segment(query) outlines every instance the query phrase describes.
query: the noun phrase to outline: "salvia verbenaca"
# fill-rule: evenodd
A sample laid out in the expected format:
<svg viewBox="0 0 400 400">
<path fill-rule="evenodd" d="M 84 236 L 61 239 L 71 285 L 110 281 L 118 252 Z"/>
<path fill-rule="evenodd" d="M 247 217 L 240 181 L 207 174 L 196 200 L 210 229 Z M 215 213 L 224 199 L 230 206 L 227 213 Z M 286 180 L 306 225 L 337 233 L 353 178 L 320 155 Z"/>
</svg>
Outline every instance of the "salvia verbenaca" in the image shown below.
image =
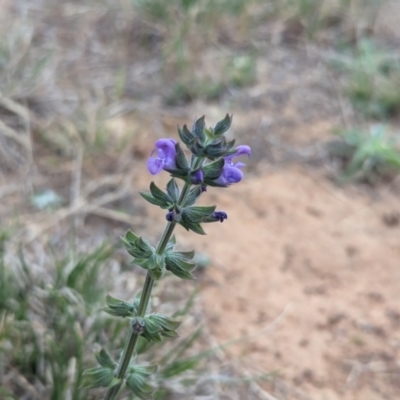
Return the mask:
<svg viewBox="0 0 400 400">
<path fill-rule="evenodd" d="M 181 322 L 160 314 L 149 312 L 149 303 L 154 282 L 160 279 L 168 272 L 182 279 L 193 279 L 194 261 L 194 251 L 176 251 L 176 241 L 173 231 L 177 224 L 198 234 L 205 234 L 202 223 L 222 222 L 229 217 L 225 211 L 216 211 L 216 206 L 195 206 L 197 199 L 206 192 L 208 186 L 219 187 L 227 187 L 242 180 L 244 163 L 233 161 L 237 157 L 251 154 L 251 148 L 245 145 L 235 146 L 235 140 L 228 140 L 224 135 L 230 128 L 233 117 L 227 114 L 224 119 L 220 121 L 213 127 L 206 128 L 204 116 L 196 120 L 191 129 L 185 125 L 178 131 L 180 140 L 190 153 L 188 157 L 177 140 L 170 138 L 158 139 L 147 163 L 147 169 L 153 176 L 165 170 L 172 176 L 164 191 L 151 181 L 148 193 L 141 193 L 142 198 L 166 211 L 167 226 L 157 246 L 153 247 L 149 241 L 129 230 L 122 240 L 128 252 L 133 258 L 133 263 L 145 269 L 147 274 L 143 289 L 133 301 L 125 301 L 108 295 L 106 299 L 107 306 L 102 309 L 113 316 L 130 319 L 129 330 L 124 348 L 118 361 L 113 360 L 104 348 L 96 356 L 99 366 L 85 371 L 83 385 L 88 388 L 99 387 L 108 387 L 104 400 L 115 399 L 124 383 L 140 399 L 152 399 L 155 388 L 152 382 L 152 375 L 156 373 L 157 365 L 140 365 L 133 356 L 139 336 L 149 341 L 161 342 L 165 338 L 178 337 L 177 330 Z M 183 181 L 181 188 L 176 182 Z"/>
</svg>

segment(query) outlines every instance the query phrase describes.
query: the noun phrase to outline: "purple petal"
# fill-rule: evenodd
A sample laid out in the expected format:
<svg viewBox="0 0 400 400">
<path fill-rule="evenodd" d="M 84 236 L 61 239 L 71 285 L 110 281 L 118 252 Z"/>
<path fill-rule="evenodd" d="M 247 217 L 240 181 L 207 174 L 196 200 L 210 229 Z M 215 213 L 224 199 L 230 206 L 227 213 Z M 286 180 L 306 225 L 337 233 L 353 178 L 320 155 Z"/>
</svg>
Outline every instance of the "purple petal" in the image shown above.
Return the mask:
<svg viewBox="0 0 400 400">
<path fill-rule="evenodd" d="M 246 155 L 250 156 L 251 154 L 251 148 L 249 146 L 245 145 L 241 145 L 236 148 L 237 151 L 235 155 L 236 157 L 242 155 L 246 154 Z"/>
<path fill-rule="evenodd" d="M 163 162 L 162 160 L 158 158 L 154 158 L 150 157 L 147 162 L 147 167 L 150 173 L 154 175 L 160 172 L 163 168 Z"/>
<path fill-rule="evenodd" d="M 225 166 L 223 170 L 222 174 L 228 183 L 228 184 L 237 183 L 241 181 L 243 177 L 243 173 L 237 168 L 233 166 Z"/>
<path fill-rule="evenodd" d="M 200 169 L 191 175 L 191 182 L 196 185 L 202 183 L 204 179 L 204 172 Z"/>
<path fill-rule="evenodd" d="M 220 176 L 214 181 L 217 183 L 225 186 L 229 186 L 231 184 L 236 183 L 241 181 L 243 177 L 243 173 L 237 168 L 231 164 L 226 163 L 224 167 Z"/>
<path fill-rule="evenodd" d="M 250 156 L 251 154 L 251 149 L 249 146 L 245 145 L 240 145 L 235 149 L 236 151 L 234 154 L 226 157 L 224 158 L 230 163 L 232 163 L 232 159 L 239 156 L 243 155 L 247 155 Z"/>
<path fill-rule="evenodd" d="M 161 139 L 157 141 L 155 145 L 158 150 L 157 152 L 158 156 L 159 159 L 163 160 L 164 168 L 167 169 L 174 169 L 176 166 L 175 162 L 176 152 L 175 148 L 176 142 L 175 140 L 171 139 Z"/>
</svg>

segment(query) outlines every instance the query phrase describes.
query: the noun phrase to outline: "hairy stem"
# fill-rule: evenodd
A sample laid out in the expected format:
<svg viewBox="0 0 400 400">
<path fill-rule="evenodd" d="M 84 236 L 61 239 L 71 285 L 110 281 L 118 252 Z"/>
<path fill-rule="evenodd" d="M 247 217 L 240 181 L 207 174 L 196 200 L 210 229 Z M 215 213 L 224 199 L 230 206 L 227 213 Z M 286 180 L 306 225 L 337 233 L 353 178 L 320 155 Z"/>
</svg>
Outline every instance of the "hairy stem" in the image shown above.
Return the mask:
<svg viewBox="0 0 400 400">
<path fill-rule="evenodd" d="M 115 374 L 117 378 L 121 379 L 120 383 L 108 389 L 104 400 L 114 400 L 121 387 L 128 367 L 140 334 L 134 333 L 131 328 L 127 337 L 120 361 Z M 147 273 L 145 282 L 143 288 L 138 311 L 138 316 L 144 317 L 148 306 L 154 282 L 154 279 Z M 157 247 L 156 253 L 162 255 L 173 233 L 176 223 L 174 222 L 169 222 L 166 227 Z M 187 183 L 183 187 L 178 201 L 178 205 L 182 204 L 188 193 L 191 185 Z"/>
</svg>

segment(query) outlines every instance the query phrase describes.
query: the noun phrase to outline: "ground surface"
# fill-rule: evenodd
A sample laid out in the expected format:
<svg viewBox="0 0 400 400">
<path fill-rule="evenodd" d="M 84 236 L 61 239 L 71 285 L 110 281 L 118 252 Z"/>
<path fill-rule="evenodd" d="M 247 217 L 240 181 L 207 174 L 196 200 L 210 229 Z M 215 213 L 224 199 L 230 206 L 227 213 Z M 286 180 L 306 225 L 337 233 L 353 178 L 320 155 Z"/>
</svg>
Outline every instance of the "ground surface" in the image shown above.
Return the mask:
<svg viewBox="0 0 400 400">
<path fill-rule="evenodd" d="M 228 210 L 229 218 L 224 224 L 209 226 L 208 237 L 193 241 L 193 245 L 210 255 L 215 262 L 208 270 L 203 282 L 202 299 L 211 330 L 220 343 L 243 336 L 245 340 L 227 351 L 238 358 L 251 370 L 276 372 L 290 387 L 277 383 L 273 392 L 277 398 L 346 399 L 396 399 L 399 395 L 398 363 L 400 340 L 399 332 L 400 314 L 399 225 L 389 226 L 384 220 L 400 211 L 396 195 L 385 194 L 376 200 L 356 192 L 335 187 L 318 174 L 298 167 L 279 172 L 267 168 L 262 174 L 225 193 L 216 195 L 215 202 L 221 210 Z"/>
</svg>

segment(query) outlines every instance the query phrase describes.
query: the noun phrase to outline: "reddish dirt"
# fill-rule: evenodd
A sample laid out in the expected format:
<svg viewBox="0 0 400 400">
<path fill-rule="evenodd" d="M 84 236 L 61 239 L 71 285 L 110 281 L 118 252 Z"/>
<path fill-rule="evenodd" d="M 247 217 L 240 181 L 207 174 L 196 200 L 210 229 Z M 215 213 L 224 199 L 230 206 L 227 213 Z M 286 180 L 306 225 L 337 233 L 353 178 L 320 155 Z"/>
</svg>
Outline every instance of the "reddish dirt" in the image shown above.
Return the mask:
<svg viewBox="0 0 400 400">
<path fill-rule="evenodd" d="M 400 398 L 399 360 L 400 356 L 400 272 L 399 264 L 400 246 L 399 204 L 397 196 L 384 189 L 377 199 L 350 187 L 343 188 L 335 186 L 318 173 L 297 167 L 282 171 L 267 167 L 256 177 L 247 177 L 246 181 L 227 190 L 209 190 L 208 198 L 229 214 L 228 220 L 222 224 L 209 224 L 206 237 L 185 236 L 186 243 L 209 255 L 213 261 L 204 278 L 201 296 L 211 332 L 220 344 L 242 336 L 242 343 L 228 348 L 228 352 L 253 372 L 275 372 L 278 377 L 266 388 L 280 399 L 310 398 L 320 400 L 391 399 Z"/>
</svg>

